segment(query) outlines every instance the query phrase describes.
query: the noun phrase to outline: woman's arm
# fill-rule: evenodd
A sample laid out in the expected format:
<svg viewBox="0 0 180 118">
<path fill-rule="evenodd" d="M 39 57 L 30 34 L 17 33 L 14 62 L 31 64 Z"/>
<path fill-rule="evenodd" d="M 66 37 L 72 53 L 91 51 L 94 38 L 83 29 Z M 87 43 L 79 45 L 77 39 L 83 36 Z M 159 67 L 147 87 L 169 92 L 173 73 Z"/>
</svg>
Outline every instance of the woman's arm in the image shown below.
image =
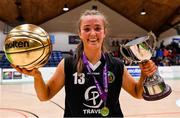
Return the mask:
<svg viewBox="0 0 180 118">
<path fill-rule="evenodd" d="M 34 77 L 34 87 L 36 91 L 37 97 L 38 95 L 39 100 L 44 101 L 51 99 L 64 85 L 65 78 L 64 69 L 64 58 L 58 65 L 56 70 L 54 74 L 52 76 L 48 81 L 46 84 L 43 79 L 40 71 L 36 68 L 32 70 L 23 69 L 16 66 L 13 66 L 16 70 L 24 74 L 26 74 Z"/>
</svg>

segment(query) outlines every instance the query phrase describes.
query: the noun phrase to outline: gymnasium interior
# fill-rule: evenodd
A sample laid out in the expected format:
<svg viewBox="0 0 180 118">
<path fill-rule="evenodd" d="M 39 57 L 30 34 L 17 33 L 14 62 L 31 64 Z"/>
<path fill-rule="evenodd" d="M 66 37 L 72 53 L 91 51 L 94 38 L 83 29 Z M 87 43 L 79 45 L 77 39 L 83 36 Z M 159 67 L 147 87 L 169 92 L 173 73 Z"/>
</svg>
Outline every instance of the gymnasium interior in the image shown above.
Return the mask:
<svg viewBox="0 0 180 118">
<path fill-rule="evenodd" d="M 124 58 L 120 51 L 120 45 L 146 35 L 150 32 L 154 33 L 157 41 L 154 53 L 151 58 L 158 67 L 158 71 L 161 77 L 164 79 L 165 83 L 171 86 L 172 92 L 169 96 L 163 99 L 155 101 L 148 101 L 141 99 L 135 99 L 122 89 L 119 99 L 125 117 L 139 118 L 144 117 L 150 118 L 155 117 L 161 118 L 163 117 L 176 118 L 180 117 L 180 36 L 180 0 L 1 0 L 0 3 L 0 77 L 0 118 L 62 118 L 64 113 L 65 99 L 65 93 L 64 88 L 56 95 L 51 100 L 44 102 L 39 101 L 34 90 L 33 79 L 32 77 L 20 73 L 13 69 L 4 52 L 4 42 L 9 32 L 16 26 L 24 24 L 33 24 L 38 26 L 45 30 L 49 34 L 52 45 L 52 51 L 47 63 L 39 69 L 43 74 L 44 81 L 46 82 L 54 72 L 57 66 L 62 59 L 75 53 L 77 46 L 80 41 L 78 34 L 77 22 L 82 12 L 88 9 L 93 9 L 98 10 L 106 16 L 108 21 L 108 32 L 105 41 L 105 45 L 109 53 L 113 56 L 121 59 L 127 67 L 135 79 L 138 80 L 140 75 L 140 70 L 137 63 L 133 63 Z"/>
</svg>

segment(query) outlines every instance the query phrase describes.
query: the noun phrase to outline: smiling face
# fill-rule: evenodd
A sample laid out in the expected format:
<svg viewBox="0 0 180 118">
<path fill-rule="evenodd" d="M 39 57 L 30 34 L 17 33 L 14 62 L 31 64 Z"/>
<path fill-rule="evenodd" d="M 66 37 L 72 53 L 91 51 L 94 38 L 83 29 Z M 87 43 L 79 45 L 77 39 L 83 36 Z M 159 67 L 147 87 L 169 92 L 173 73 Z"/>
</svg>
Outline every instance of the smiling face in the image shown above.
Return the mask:
<svg viewBox="0 0 180 118">
<path fill-rule="evenodd" d="M 84 16 L 81 18 L 79 30 L 79 35 L 83 43 L 84 47 L 84 49 L 92 50 L 96 49 L 94 50 L 101 49 L 102 47 L 103 41 L 105 37 L 105 22 L 102 16 L 98 15 L 86 15 L 88 16 Z"/>
</svg>

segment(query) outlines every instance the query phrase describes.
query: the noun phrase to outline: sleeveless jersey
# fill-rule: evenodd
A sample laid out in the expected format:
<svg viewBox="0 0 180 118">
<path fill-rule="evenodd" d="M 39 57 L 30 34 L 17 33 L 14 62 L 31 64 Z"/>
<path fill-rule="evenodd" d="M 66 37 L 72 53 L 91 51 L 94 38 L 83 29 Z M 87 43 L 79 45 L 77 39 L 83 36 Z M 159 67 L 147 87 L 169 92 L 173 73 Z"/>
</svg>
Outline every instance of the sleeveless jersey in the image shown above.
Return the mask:
<svg viewBox="0 0 180 118">
<path fill-rule="evenodd" d="M 105 54 L 106 59 L 102 58 L 101 59 L 101 64 L 93 71 L 92 69 L 92 73 L 89 73 L 85 65 L 82 72 L 83 73 L 78 74 L 76 69 L 77 63 L 75 57 L 76 56 L 66 57 L 65 60 L 65 67 L 64 65 L 65 71 L 65 94 L 66 92 L 65 99 L 65 110 L 64 117 L 74 117 L 72 116 L 79 117 L 101 117 L 100 110 L 104 107 L 104 103 L 101 99 L 95 85 L 92 75 L 95 76 L 101 87 L 103 88 L 103 68 L 106 62 L 108 70 L 108 94 L 107 98 L 106 105 L 109 109 L 109 113 L 108 117 L 123 117 L 123 114 L 120 107 L 119 98 L 121 88 L 122 84 L 122 77 L 124 69 L 124 65 L 123 64 L 119 59 L 115 58 L 108 54 Z"/>
</svg>

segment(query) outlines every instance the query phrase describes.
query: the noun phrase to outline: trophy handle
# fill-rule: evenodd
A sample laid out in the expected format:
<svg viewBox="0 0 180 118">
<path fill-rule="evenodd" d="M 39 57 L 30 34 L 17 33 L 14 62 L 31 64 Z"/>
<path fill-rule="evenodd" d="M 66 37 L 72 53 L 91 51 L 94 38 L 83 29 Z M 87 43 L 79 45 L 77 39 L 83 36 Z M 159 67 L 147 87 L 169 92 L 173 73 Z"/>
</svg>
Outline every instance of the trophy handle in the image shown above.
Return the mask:
<svg viewBox="0 0 180 118">
<path fill-rule="evenodd" d="M 152 52 L 154 53 L 156 46 L 157 42 L 156 38 L 157 39 L 155 35 L 151 30 L 149 33 L 148 31 L 148 36 L 151 37 L 152 35 L 153 39 L 154 43 L 153 42 Z"/>
<path fill-rule="evenodd" d="M 126 46 L 120 44 L 120 51 L 123 57 L 127 58 L 126 59 L 132 63 L 134 61 L 132 59 L 128 58 L 124 52 L 123 51 L 124 48 L 127 52 L 127 50 Z"/>
</svg>

